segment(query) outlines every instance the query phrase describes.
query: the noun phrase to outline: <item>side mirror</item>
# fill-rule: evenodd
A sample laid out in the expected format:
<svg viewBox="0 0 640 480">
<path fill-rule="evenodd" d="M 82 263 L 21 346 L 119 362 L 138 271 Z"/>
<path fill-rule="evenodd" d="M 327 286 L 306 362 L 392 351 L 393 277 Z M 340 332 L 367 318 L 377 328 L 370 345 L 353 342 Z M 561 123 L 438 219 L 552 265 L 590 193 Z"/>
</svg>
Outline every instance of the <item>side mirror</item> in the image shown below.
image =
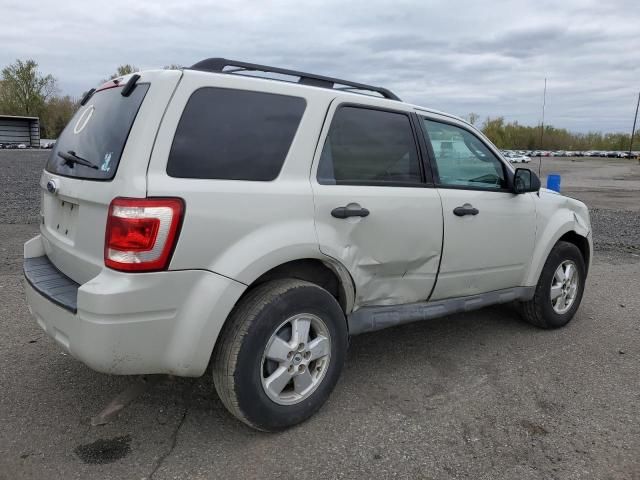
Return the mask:
<svg viewBox="0 0 640 480">
<path fill-rule="evenodd" d="M 524 168 L 517 168 L 514 175 L 513 184 L 513 193 L 517 194 L 521 194 L 529 192 L 536 192 L 540 190 L 541 186 L 541 182 L 535 173 L 528 169 Z"/>
</svg>

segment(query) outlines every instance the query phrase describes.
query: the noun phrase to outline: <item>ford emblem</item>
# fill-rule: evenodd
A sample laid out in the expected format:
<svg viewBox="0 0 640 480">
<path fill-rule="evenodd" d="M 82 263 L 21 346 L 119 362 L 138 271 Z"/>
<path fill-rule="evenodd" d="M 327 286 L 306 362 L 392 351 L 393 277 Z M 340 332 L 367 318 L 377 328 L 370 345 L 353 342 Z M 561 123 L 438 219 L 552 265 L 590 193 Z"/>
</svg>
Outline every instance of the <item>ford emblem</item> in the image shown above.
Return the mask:
<svg viewBox="0 0 640 480">
<path fill-rule="evenodd" d="M 46 187 L 48 192 L 52 194 L 56 194 L 58 191 L 58 186 L 55 180 L 49 180 L 47 183 Z"/>
</svg>

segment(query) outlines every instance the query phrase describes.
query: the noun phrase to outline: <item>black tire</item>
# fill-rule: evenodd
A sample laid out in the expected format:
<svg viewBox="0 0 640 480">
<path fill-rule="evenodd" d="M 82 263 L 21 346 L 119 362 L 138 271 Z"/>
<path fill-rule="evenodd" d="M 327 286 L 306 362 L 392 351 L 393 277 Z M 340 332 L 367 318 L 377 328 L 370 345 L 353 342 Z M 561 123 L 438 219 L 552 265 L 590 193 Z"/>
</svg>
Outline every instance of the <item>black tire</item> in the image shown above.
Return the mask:
<svg viewBox="0 0 640 480">
<path fill-rule="evenodd" d="M 579 307 L 584 290 L 586 278 L 586 266 L 582 254 L 576 245 L 560 240 L 552 249 L 546 261 L 537 284 L 534 296 L 531 300 L 521 303 L 521 310 L 523 318 L 528 322 L 540 328 L 551 329 L 563 327 L 571 320 Z M 570 260 L 575 263 L 578 276 L 578 283 L 576 296 L 570 309 L 561 315 L 555 311 L 551 301 L 551 286 L 556 269 L 566 260 Z"/>
<path fill-rule="evenodd" d="M 339 378 L 345 359 L 348 342 L 348 333 L 345 315 L 335 298 L 323 288 L 309 282 L 292 279 L 279 279 L 258 286 L 246 294 L 238 303 L 227 320 L 214 350 L 213 377 L 216 390 L 226 408 L 237 418 L 253 428 L 264 431 L 279 431 L 304 421 L 318 411 L 328 398 Z M 326 326 L 331 339 L 330 358 L 327 369 L 315 390 L 301 402 L 291 405 L 282 405 L 275 402 L 269 397 L 262 386 L 263 356 L 269 339 L 283 321 L 299 313 L 312 314 L 320 318 Z"/>
</svg>

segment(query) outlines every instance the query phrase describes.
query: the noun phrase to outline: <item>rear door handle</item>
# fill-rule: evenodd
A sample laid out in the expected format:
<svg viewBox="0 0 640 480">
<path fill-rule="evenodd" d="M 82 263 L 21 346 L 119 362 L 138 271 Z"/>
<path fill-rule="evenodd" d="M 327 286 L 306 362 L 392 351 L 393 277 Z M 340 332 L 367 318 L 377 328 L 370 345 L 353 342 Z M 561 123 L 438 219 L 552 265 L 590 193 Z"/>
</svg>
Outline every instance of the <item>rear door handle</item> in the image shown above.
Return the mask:
<svg viewBox="0 0 640 480">
<path fill-rule="evenodd" d="M 453 213 L 457 216 L 473 215 L 474 216 L 478 214 L 479 210 L 475 208 L 470 204 L 466 203 L 462 206 L 461 206 L 454 208 Z"/>
<path fill-rule="evenodd" d="M 343 207 L 336 207 L 331 211 L 331 215 L 336 218 L 343 219 L 350 217 L 366 217 L 371 213 L 368 209 L 357 206 L 353 207 L 341 206 Z"/>
</svg>

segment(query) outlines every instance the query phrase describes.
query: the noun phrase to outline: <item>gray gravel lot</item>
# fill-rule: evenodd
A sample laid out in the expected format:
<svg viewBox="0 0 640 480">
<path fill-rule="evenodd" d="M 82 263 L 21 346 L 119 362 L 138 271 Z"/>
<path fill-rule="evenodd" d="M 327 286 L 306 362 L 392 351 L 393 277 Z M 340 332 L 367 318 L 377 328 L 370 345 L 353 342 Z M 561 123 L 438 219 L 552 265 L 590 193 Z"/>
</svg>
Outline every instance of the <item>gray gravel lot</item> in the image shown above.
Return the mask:
<svg viewBox="0 0 640 480">
<path fill-rule="evenodd" d="M 291 479 L 331 478 L 608 479 L 640 479 L 640 204 L 640 165 L 628 161 L 544 159 L 543 172 L 561 171 L 566 193 L 586 201 L 592 209 L 596 256 L 582 305 L 571 325 L 557 331 L 542 331 L 520 321 L 513 307 L 503 306 L 354 337 L 342 379 L 326 406 L 308 422 L 281 434 L 262 434 L 248 429 L 227 414 L 215 393 L 209 375 L 198 379 L 163 379 L 106 426 L 92 427 L 89 419 L 136 379 L 97 374 L 63 353 L 38 328 L 25 305 L 21 274 L 22 243 L 37 231 L 39 193 L 36 184 L 47 152 L 0 151 L 0 319 L 4 328 L 0 332 L 0 479 L 44 478 L 83 479 L 266 478 Z"/>
</svg>

